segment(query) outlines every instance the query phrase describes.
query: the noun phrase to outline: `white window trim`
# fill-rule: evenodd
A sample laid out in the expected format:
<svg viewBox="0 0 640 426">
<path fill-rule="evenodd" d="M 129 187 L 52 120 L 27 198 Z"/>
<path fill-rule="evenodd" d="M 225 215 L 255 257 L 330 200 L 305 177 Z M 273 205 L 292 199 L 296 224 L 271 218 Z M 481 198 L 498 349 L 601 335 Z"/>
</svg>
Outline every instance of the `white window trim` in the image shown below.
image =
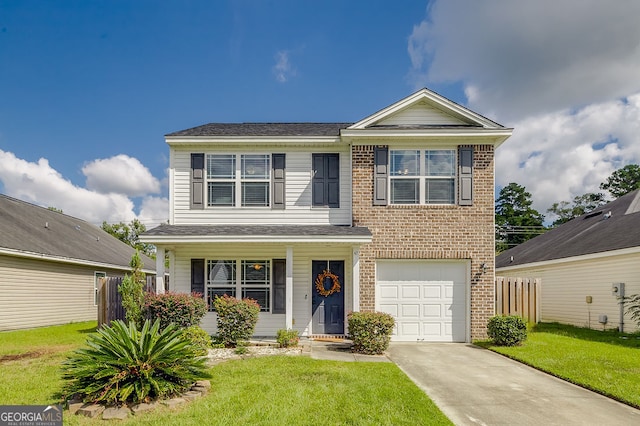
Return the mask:
<svg viewBox="0 0 640 426">
<path fill-rule="evenodd" d="M 205 154 L 205 192 L 206 194 L 205 207 L 209 209 L 239 208 L 244 209 L 249 209 L 253 208 L 262 209 L 268 209 L 272 208 L 273 200 L 272 187 L 273 183 L 272 164 L 272 153 L 260 152 L 210 152 Z M 269 165 L 267 169 L 268 178 L 260 180 L 258 179 L 247 179 L 242 177 L 242 155 L 261 155 L 267 157 Z M 242 206 L 242 184 L 246 182 L 266 182 L 268 190 L 267 205 L 263 206 L 254 205 L 246 206 Z M 234 205 L 209 205 L 209 182 L 234 182 Z M 210 178 L 208 171 L 208 160 L 210 156 L 223 156 L 226 155 L 233 155 L 235 167 L 233 178 Z"/>
<path fill-rule="evenodd" d="M 389 201 L 389 205 L 402 206 L 451 206 L 457 204 L 458 166 L 458 154 L 457 150 L 448 148 L 431 148 L 427 149 L 415 148 L 395 148 L 389 150 L 389 173 L 387 181 L 387 192 Z M 425 160 L 427 151 L 451 151 L 453 154 L 454 162 L 453 166 L 454 174 L 451 176 L 429 176 L 425 174 Z M 419 174 L 414 176 L 394 176 L 391 171 L 392 151 L 419 151 Z M 439 179 L 446 180 L 453 180 L 454 184 L 453 193 L 453 201 L 450 203 L 427 203 L 426 196 L 426 183 L 427 179 L 435 180 Z M 406 179 L 411 180 L 418 179 L 418 203 L 394 203 L 391 195 L 392 183 L 393 179 L 400 180 Z"/>
<path fill-rule="evenodd" d="M 273 305 L 271 298 L 273 297 L 273 258 L 264 259 L 250 258 L 222 259 L 206 258 L 204 263 L 205 265 L 205 293 L 204 298 L 208 297 L 210 288 L 227 288 L 232 286 L 215 286 L 210 284 L 209 275 L 209 262 L 214 261 L 218 261 L 233 262 L 235 270 L 235 282 L 233 287 L 235 288 L 235 296 L 238 300 L 243 298 L 243 288 L 268 289 L 267 302 L 269 306 L 269 309 L 264 311 L 261 309 L 260 313 L 272 313 Z M 267 264 L 269 269 L 268 280 L 268 286 L 252 285 L 253 284 L 244 285 L 244 275 L 242 267 L 244 262 L 250 262 L 259 263 L 263 262 Z"/>
</svg>

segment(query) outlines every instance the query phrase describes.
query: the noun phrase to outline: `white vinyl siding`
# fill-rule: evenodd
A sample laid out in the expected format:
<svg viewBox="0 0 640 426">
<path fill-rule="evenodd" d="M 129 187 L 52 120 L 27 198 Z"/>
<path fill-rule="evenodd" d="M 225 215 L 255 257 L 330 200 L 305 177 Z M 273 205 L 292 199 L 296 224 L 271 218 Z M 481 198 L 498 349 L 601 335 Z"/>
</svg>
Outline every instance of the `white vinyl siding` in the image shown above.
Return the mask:
<svg viewBox="0 0 640 426">
<path fill-rule="evenodd" d="M 215 153 L 206 147 L 183 149 L 173 148 L 171 153 L 172 199 L 170 223 L 178 225 L 197 224 L 283 224 L 316 225 L 328 224 L 335 225 L 351 225 L 351 163 L 349 147 L 328 147 L 308 148 L 304 150 L 291 148 L 285 152 L 279 147 L 261 150 L 286 154 L 285 180 L 286 184 L 285 209 L 274 209 L 262 207 L 226 207 L 218 206 L 195 210 L 190 208 L 190 156 L 192 152 Z M 311 183 L 312 167 L 312 153 L 340 153 L 340 208 L 312 207 L 312 187 Z M 233 150 L 242 155 L 242 150 Z"/>
<path fill-rule="evenodd" d="M 505 271 L 497 270 L 495 275 L 509 277 L 540 278 L 542 282 L 541 299 L 541 322 L 557 322 L 596 329 L 617 329 L 619 325 L 619 306 L 618 301 L 611 291 L 612 283 L 625 283 L 625 295 L 640 294 L 640 254 L 615 255 L 594 259 L 553 264 L 537 267 L 511 268 Z M 636 324 L 625 314 L 624 329 L 629 332 L 637 330 Z M 609 320 L 604 326 L 597 321 L 600 314 L 606 314 Z M 592 304 L 586 303 L 586 296 L 591 296 Z"/>
<path fill-rule="evenodd" d="M 311 317 L 312 287 L 313 283 L 311 269 L 312 260 L 324 259 L 345 260 L 345 275 L 343 289 L 345 293 L 345 312 L 351 311 L 352 297 L 352 269 L 352 251 L 350 246 L 326 246 L 320 247 L 314 244 L 293 245 L 293 328 L 299 331 L 301 336 L 308 336 L 311 332 Z M 177 246 L 172 252 L 173 256 L 171 266 L 171 278 L 170 290 L 178 292 L 190 292 L 191 258 L 219 259 L 286 259 L 286 246 L 271 244 L 254 244 L 250 246 L 239 244 L 220 245 Z M 278 329 L 285 328 L 285 314 L 273 314 L 261 311 L 255 332 L 255 336 L 275 336 Z M 200 325 L 210 334 L 215 334 L 217 329 L 215 312 L 208 312 Z"/>
<path fill-rule="evenodd" d="M 451 125 L 467 125 L 470 124 L 442 111 L 424 103 L 419 103 L 421 104 L 414 105 L 380 121 L 378 125 Z"/>
<path fill-rule="evenodd" d="M 0 331 L 46 326 L 72 322 L 97 320 L 97 308 L 94 304 L 96 272 L 95 267 L 87 267 L 8 256 L 0 255 Z M 107 271 L 108 276 L 122 276 L 122 272 Z"/>
</svg>

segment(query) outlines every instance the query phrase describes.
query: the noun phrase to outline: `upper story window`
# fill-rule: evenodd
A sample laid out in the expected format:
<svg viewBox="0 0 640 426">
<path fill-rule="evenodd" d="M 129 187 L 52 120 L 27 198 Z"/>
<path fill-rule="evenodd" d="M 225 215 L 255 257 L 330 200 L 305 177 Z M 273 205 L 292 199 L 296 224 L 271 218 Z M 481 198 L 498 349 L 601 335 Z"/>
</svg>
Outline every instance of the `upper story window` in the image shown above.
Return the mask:
<svg viewBox="0 0 640 426">
<path fill-rule="evenodd" d="M 390 150 L 389 158 L 390 204 L 455 204 L 456 150 Z"/>
<path fill-rule="evenodd" d="M 244 207 L 251 206 L 266 207 L 270 206 L 271 158 L 268 154 L 210 154 L 206 156 L 207 206 L 217 206 Z"/>
</svg>

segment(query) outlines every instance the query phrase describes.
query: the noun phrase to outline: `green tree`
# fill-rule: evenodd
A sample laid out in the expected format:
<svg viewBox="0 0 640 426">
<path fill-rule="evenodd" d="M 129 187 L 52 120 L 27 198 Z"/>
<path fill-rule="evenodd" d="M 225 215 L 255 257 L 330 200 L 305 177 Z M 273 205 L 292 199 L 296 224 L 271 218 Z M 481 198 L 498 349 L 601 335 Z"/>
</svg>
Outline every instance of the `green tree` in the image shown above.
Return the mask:
<svg viewBox="0 0 640 426">
<path fill-rule="evenodd" d="M 118 290 L 122 297 L 122 304 L 125 309 L 125 316 L 128 323 L 132 322 L 138 325 L 142 325 L 143 319 L 144 293 L 144 289 L 146 282 L 146 276 L 142 269 L 143 264 L 140 258 L 137 249 L 130 261 L 130 265 L 132 269 L 131 275 L 126 274 L 123 280 L 119 286 Z"/>
<path fill-rule="evenodd" d="M 544 220 L 544 216 L 532 208 L 531 194 L 522 186 L 515 183 L 509 183 L 506 187 L 502 188 L 496 201 L 495 210 L 496 234 L 496 251 L 500 252 L 514 246 L 522 243 L 546 231 L 546 229 L 543 225 Z"/>
<path fill-rule="evenodd" d="M 47 207 L 48 210 L 60 213 L 62 214 L 63 212 L 63 210 L 52 206 Z"/>
<path fill-rule="evenodd" d="M 105 221 L 103 221 L 101 228 L 108 233 L 134 248 L 140 251 L 150 257 L 155 258 L 155 248 L 153 245 L 140 242 L 139 236 L 146 231 L 146 226 L 137 219 L 134 219 L 128 224 L 121 222 L 113 224 L 109 224 Z"/>
<path fill-rule="evenodd" d="M 565 223 L 574 218 L 589 212 L 606 203 L 605 195 L 602 193 L 586 193 L 586 194 L 575 196 L 572 203 L 566 201 L 562 201 L 558 203 L 555 203 L 546 211 L 556 216 L 558 218 L 552 224 L 554 227 Z"/>
<path fill-rule="evenodd" d="M 640 166 L 636 164 L 629 164 L 613 172 L 606 180 L 606 181 L 600 184 L 600 188 L 609 192 L 613 197 L 618 198 L 636 189 L 640 188 Z"/>
</svg>

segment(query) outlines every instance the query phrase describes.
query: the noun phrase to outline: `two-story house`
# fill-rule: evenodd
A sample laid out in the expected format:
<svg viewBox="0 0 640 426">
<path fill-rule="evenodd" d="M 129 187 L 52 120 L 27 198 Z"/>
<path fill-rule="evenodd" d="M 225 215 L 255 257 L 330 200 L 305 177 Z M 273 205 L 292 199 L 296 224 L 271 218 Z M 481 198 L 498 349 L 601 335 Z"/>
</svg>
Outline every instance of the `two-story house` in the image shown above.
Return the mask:
<svg viewBox="0 0 640 426">
<path fill-rule="evenodd" d="M 349 311 L 386 311 L 396 317 L 395 341 L 465 341 L 486 336 L 486 322 L 494 313 L 494 150 L 513 133 L 504 127 L 425 88 L 355 123 L 213 123 L 165 135 L 170 149 L 170 222 L 149 231 L 140 239 L 158 246 L 158 276 L 164 276 L 163 253 L 169 251 L 172 292 L 201 292 L 208 301 L 221 294 L 256 299 L 262 308 L 255 335 L 273 337 L 278 329 L 294 328 L 303 336 L 346 335 L 346 317 Z M 201 326 L 215 334 L 215 313 L 212 305 Z"/>
</svg>

